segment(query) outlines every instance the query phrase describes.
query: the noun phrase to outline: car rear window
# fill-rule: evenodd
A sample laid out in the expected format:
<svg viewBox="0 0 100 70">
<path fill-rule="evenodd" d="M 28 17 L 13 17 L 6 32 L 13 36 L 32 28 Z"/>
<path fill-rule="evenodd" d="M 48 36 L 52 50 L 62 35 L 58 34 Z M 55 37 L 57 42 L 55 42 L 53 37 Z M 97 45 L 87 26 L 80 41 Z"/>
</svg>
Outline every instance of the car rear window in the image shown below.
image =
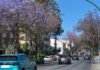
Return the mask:
<svg viewBox="0 0 100 70">
<path fill-rule="evenodd" d="M 60 57 L 67 57 L 67 55 L 60 55 Z"/>
<path fill-rule="evenodd" d="M 17 57 L 15 56 L 0 56 L 0 61 L 16 61 L 17 59 Z"/>
</svg>

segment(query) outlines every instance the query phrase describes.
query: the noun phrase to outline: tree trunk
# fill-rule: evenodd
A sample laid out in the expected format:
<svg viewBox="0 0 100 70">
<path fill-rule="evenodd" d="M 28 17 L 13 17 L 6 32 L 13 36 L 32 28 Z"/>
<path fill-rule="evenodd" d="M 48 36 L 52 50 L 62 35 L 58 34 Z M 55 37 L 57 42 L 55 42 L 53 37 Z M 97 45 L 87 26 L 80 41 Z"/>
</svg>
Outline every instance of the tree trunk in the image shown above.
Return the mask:
<svg viewBox="0 0 100 70">
<path fill-rule="evenodd" d="M 54 54 L 57 54 L 57 35 L 53 36 L 55 37 L 55 47 Z"/>
<path fill-rule="evenodd" d="M 38 48 L 37 37 L 36 35 L 34 40 L 35 44 L 35 52 L 36 50 L 35 54 L 36 53 L 35 57 L 37 60 Z"/>
</svg>

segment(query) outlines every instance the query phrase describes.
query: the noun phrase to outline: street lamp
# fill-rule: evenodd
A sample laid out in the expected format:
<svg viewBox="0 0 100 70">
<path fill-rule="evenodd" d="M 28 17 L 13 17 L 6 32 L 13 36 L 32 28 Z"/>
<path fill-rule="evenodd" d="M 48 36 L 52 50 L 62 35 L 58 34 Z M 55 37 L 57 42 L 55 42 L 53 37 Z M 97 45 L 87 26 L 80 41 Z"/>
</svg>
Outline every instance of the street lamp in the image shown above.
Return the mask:
<svg viewBox="0 0 100 70">
<path fill-rule="evenodd" d="M 100 11 L 100 7 L 96 5 L 96 4 L 89 0 L 85 0 L 94 6 Z"/>
</svg>

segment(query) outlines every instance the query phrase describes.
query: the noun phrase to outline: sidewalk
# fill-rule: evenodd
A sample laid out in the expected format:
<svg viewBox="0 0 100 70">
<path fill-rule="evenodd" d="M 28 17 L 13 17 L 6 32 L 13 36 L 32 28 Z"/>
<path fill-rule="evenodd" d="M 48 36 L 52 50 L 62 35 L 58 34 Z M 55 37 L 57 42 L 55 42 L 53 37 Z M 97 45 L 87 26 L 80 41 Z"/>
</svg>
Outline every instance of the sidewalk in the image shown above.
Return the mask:
<svg viewBox="0 0 100 70">
<path fill-rule="evenodd" d="M 91 70 L 100 70 L 100 64 L 91 64 Z"/>
<path fill-rule="evenodd" d="M 100 56 L 98 56 L 94 57 L 91 61 L 91 63 L 96 64 L 100 64 Z"/>
</svg>

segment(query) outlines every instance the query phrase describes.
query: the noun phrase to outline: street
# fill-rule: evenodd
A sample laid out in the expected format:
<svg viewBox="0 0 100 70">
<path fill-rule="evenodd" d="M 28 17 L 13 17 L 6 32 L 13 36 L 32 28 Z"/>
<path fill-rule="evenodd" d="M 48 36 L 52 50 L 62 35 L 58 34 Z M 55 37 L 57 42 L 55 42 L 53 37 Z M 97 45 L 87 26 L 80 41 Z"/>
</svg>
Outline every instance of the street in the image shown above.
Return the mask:
<svg viewBox="0 0 100 70">
<path fill-rule="evenodd" d="M 100 70 L 100 64 L 93 64 L 88 61 L 80 60 L 82 61 L 73 61 L 71 65 L 61 64 L 63 65 L 53 64 L 47 64 L 38 66 L 38 70 Z"/>
<path fill-rule="evenodd" d="M 0 70 L 100 70 L 100 0 L 50 0 L 0 0 Z"/>
</svg>

